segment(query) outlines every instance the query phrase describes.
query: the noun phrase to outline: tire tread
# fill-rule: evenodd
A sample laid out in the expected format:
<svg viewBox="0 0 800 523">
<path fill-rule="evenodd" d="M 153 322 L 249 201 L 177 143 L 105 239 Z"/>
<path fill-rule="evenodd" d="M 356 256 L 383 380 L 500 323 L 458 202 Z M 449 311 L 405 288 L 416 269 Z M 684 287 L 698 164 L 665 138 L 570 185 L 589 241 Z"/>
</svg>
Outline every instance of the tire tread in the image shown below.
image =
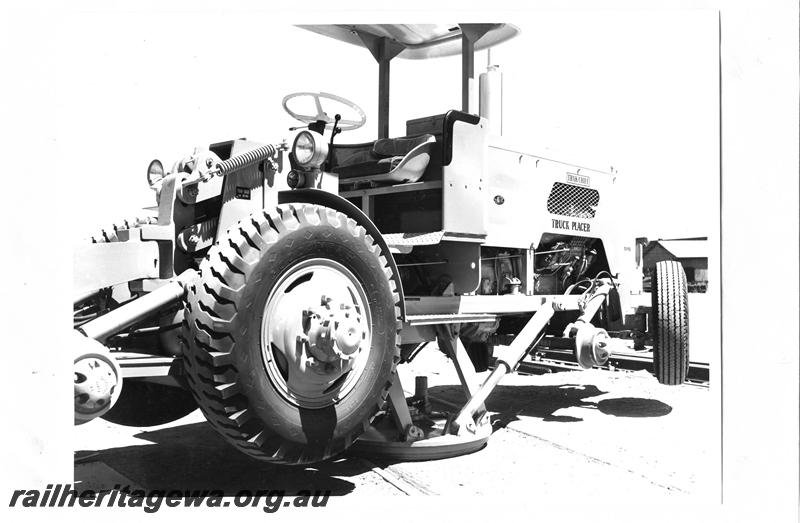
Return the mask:
<svg viewBox="0 0 800 523">
<path fill-rule="evenodd" d="M 656 263 L 652 294 L 652 308 L 654 319 L 653 325 L 655 332 L 653 357 L 655 374 L 660 383 L 668 385 L 678 385 L 684 383 L 688 375 L 689 359 L 688 292 L 685 273 L 679 262 L 669 260 Z"/>
<path fill-rule="evenodd" d="M 227 238 L 211 248 L 200 268 L 200 280 L 187 290 L 186 311 L 182 333 L 187 372 L 194 396 L 208 420 L 237 449 L 255 458 L 275 463 L 298 464 L 319 461 L 340 453 L 368 428 L 371 419 L 385 404 L 400 358 L 397 336 L 400 325 L 400 298 L 391 268 L 384 253 L 364 229 L 349 217 L 331 209 L 309 204 L 286 204 L 249 216 L 228 231 Z M 237 378 L 248 369 L 237 369 L 232 355 L 236 341 L 232 333 L 241 303 L 239 299 L 258 261 L 264 256 L 270 257 L 269 249 L 284 235 L 304 227 L 311 227 L 324 223 L 348 231 L 353 240 L 363 242 L 369 250 L 377 256 L 383 272 L 388 279 L 395 308 L 395 345 L 390 374 L 370 411 L 370 416 L 343 437 L 317 445 L 302 446 L 284 440 L 253 414 Z"/>
</svg>

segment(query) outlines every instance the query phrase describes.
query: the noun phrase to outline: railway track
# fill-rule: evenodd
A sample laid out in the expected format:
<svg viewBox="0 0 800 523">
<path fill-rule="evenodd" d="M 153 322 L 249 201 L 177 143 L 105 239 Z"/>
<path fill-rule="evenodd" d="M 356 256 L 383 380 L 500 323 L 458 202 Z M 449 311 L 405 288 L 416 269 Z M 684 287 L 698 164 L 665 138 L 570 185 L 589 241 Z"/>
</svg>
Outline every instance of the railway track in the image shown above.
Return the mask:
<svg viewBox="0 0 800 523">
<path fill-rule="evenodd" d="M 553 347 L 537 347 L 519 366 L 517 371 L 524 374 L 538 374 L 581 369 L 576 362 L 572 349 Z M 646 370 L 651 373 L 653 362 L 651 351 L 621 351 L 613 352 L 607 364 L 598 368 L 613 371 L 637 371 Z M 690 362 L 687 383 L 707 387 L 709 382 L 709 363 Z"/>
</svg>

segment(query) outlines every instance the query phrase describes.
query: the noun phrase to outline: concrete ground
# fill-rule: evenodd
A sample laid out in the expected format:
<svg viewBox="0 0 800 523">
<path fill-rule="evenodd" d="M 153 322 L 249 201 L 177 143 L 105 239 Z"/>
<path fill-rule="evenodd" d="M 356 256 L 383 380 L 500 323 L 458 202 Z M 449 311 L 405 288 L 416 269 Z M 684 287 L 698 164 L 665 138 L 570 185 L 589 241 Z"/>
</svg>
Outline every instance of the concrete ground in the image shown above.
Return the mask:
<svg viewBox="0 0 800 523">
<path fill-rule="evenodd" d="M 288 494 L 303 489 L 330 490 L 333 495 L 498 494 L 524 494 L 525 499 L 546 501 L 570 493 L 582 500 L 615 500 L 671 497 L 677 500 L 707 499 L 719 474 L 711 459 L 719 437 L 713 421 L 717 409 L 707 388 L 691 385 L 663 387 L 647 372 L 628 373 L 594 370 L 563 372 L 538 376 L 508 375 L 486 403 L 492 417 L 493 433 L 485 448 L 470 455 L 429 462 L 398 462 L 348 453 L 336 459 L 308 467 L 283 467 L 255 462 L 224 442 L 197 411 L 176 422 L 146 429 L 122 427 L 99 420 L 77 427 L 75 482 L 86 488 L 109 490 L 117 484 L 148 489 L 221 489 L 231 494 L 239 490 L 284 489 Z M 430 346 L 415 360 L 411 369 L 401 365 L 400 374 L 409 396 L 417 373 L 429 376 L 430 397 L 447 402 L 435 404 L 436 408 L 464 402 L 454 369 L 443 354 Z"/>
</svg>

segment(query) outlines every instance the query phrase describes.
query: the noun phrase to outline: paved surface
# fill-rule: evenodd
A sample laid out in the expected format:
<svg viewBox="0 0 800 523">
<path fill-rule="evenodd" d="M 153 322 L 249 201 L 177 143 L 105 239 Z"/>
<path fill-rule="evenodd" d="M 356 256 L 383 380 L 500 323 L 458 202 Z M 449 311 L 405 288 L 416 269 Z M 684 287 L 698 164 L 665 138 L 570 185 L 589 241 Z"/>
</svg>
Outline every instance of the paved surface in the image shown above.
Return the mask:
<svg viewBox="0 0 800 523">
<path fill-rule="evenodd" d="M 177 422 L 144 430 L 112 425 L 101 419 L 76 428 L 81 443 L 75 468 L 75 480 L 86 488 L 113 489 L 116 484 L 152 489 L 222 489 L 229 494 L 244 489 L 284 489 L 288 494 L 303 489 L 330 489 L 333 495 L 502 494 L 524 494 L 525 499 L 548 500 L 549 496 L 574 493 L 580 500 L 645 498 L 708 499 L 719 472 L 712 462 L 711 450 L 719 444 L 710 418 L 717 409 L 707 388 L 694 386 L 664 387 L 646 372 L 628 373 L 593 370 L 565 372 L 539 376 L 507 376 L 486 405 L 493 414 L 493 433 L 486 448 L 473 454 L 439 461 L 401 463 L 349 455 L 310 467 L 280 467 L 253 461 L 226 444 L 197 411 Z M 401 368 L 401 377 L 409 395 L 417 372 L 429 376 L 430 396 L 452 404 L 464 401 L 455 373 L 445 356 L 433 348 L 426 348 L 410 368 Z"/>
</svg>

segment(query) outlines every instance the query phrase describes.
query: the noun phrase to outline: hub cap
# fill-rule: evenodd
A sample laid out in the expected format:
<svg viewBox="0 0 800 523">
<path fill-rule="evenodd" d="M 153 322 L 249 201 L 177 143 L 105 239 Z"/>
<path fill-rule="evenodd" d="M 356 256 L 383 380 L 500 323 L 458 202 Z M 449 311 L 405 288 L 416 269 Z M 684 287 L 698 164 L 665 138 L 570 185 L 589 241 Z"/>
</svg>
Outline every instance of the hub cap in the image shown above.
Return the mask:
<svg viewBox="0 0 800 523">
<path fill-rule="evenodd" d="M 279 393 L 292 404 L 306 408 L 323 408 L 338 402 L 351 392 L 364 370 L 371 344 L 371 313 L 364 289 L 352 272 L 339 263 L 326 259 L 310 259 L 293 266 L 280 278 L 267 299 L 262 322 L 262 354 L 268 377 Z"/>
<path fill-rule="evenodd" d="M 79 359 L 74 365 L 75 412 L 87 416 L 96 416 L 109 408 L 118 382 L 118 377 L 112 365 L 100 358 L 90 356 Z"/>
</svg>

